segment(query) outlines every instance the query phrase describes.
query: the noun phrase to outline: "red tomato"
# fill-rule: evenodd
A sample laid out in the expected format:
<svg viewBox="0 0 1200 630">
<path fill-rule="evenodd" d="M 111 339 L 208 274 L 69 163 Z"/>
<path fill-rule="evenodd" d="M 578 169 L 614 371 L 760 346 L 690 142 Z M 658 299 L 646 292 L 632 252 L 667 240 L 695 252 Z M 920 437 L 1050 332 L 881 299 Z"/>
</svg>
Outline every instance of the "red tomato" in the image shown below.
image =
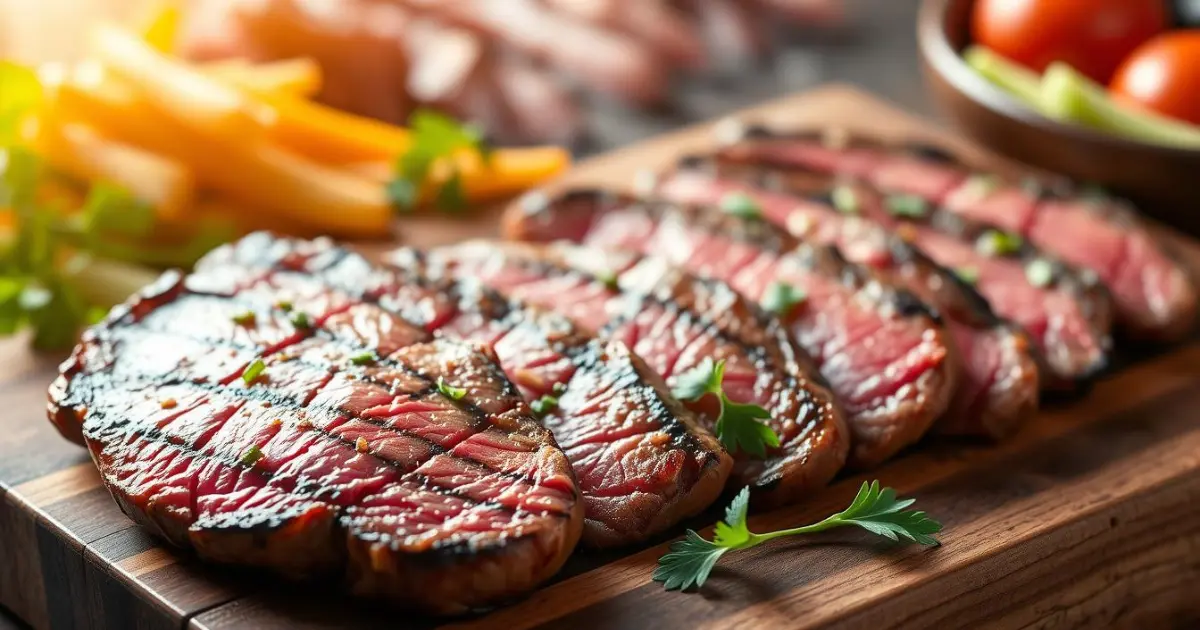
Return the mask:
<svg viewBox="0 0 1200 630">
<path fill-rule="evenodd" d="M 1200 125 L 1200 29 L 1169 32 L 1151 40 L 1140 47 L 1121 65 L 1113 79 L 1110 89 L 1118 100 L 1138 105 L 1171 117 Z"/>
<path fill-rule="evenodd" d="M 1094 80 L 1106 84 L 1123 59 L 1138 46 L 1167 27 L 1168 18 L 1164 0 L 978 0 L 973 13 L 972 34 L 975 42 L 990 48 L 1005 57 L 1040 72 L 1053 61 L 1063 61 Z"/>
</svg>

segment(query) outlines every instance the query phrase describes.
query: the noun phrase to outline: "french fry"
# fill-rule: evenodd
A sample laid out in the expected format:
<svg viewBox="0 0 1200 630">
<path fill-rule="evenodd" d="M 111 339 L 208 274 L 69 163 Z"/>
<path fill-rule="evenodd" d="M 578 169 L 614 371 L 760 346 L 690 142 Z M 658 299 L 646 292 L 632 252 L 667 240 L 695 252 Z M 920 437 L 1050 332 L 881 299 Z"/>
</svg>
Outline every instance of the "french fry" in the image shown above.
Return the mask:
<svg viewBox="0 0 1200 630">
<path fill-rule="evenodd" d="M 202 132 L 247 138 L 261 135 L 264 125 L 271 123 L 272 110 L 257 102 L 243 91 L 208 76 L 183 61 L 164 55 L 131 33 L 114 26 L 101 24 L 92 30 L 91 51 L 105 68 L 129 83 L 152 105 L 175 118 L 183 125 Z"/>
<path fill-rule="evenodd" d="M 115 138 L 189 165 L 195 172 L 200 185 L 226 194 L 275 217 L 320 228 L 331 234 L 346 237 L 378 237 L 390 234 L 391 212 L 383 187 L 367 178 L 320 164 L 271 143 L 264 136 L 241 138 L 224 128 L 218 133 L 204 133 L 147 104 L 145 92 L 109 78 L 98 81 L 69 76 L 57 84 L 47 84 L 48 99 L 54 115 L 65 121 L 83 122 Z"/>
<path fill-rule="evenodd" d="M 296 58 L 263 63 L 255 63 L 242 59 L 230 59 L 202 64 L 200 68 L 207 74 L 231 85 L 248 90 L 256 94 L 278 94 L 301 98 L 311 98 L 320 91 L 323 79 L 320 66 L 311 58 Z"/>
<path fill-rule="evenodd" d="M 510 196 L 541 184 L 564 171 L 570 165 L 571 159 L 569 153 L 560 147 L 547 146 L 515 149 L 499 149 L 492 152 L 489 163 L 485 166 L 477 156 L 465 155 L 459 158 L 459 172 L 467 199 L 473 202 L 486 202 Z M 350 170 L 384 184 L 395 177 L 394 164 L 386 161 L 369 161 L 346 165 Z M 449 169 L 443 164 L 435 168 L 431 178 L 433 182 L 423 192 L 421 201 L 428 202 L 435 186 L 449 175 Z"/>
<path fill-rule="evenodd" d="M 290 95 L 282 94 L 263 94 L 259 97 L 273 112 L 273 120 L 266 125 L 268 137 L 282 145 L 327 163 L 346 163 L 392 159 L 410 146 L 410 133 L 406 129 L 369 118 L 358 116 Z"/>
<path fill-rule="evenodd" d="M 163 219 L 181 218 L 195 193 L 195 178 L 191 170 L 178 162 L 127 144 L 103 137 L 93 129 L 81 124 L 60 124 L 49 118 L 40 121 L 31 140 L 32 147 L 53 166 L 79 179 L 108 181 L 120 185 L 136 198 L 151 205 Z"/>
</svg>

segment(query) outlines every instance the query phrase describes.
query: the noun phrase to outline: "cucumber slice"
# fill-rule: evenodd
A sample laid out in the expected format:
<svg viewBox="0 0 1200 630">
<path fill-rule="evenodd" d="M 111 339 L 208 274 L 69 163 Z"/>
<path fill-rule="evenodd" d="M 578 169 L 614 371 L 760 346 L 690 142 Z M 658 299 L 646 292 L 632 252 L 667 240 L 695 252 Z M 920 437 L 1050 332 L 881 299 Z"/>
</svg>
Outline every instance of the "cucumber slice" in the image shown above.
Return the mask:
<svg viewBox="0 0 1200 630">
<path fill-rule="evenodd" d="M 1012 94 L 1036 110 L 1040 110 L 1041 89 L 1040 78 L 1036 73 L 1011 62 L 989 49 L 976 45 L 967 49 L 964 54 L 964 59 L 968 65 L 986 79 Z"/>
</svg>

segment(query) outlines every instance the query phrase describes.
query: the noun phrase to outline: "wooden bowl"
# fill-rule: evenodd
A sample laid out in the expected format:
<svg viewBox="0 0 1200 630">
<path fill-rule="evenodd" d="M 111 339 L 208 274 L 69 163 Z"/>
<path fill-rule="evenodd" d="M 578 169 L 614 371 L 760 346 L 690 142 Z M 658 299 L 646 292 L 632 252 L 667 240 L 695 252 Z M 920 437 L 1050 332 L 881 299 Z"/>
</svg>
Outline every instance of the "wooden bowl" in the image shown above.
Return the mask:
<svg viewBox="0 0 1200 630">
<path fill-rule="evenodd" d="M 918 19 L 918 36 L 925 76 L 941 109 L 967 134 L 998 153 L 1082 182 L 1093 183 L 1134 200 L 1145 213 L 1194 234 L 1200 234 L 1200 187 L 1196 181 L 1200 174 L 1200 151 L 1152 145 L 1061 122 L 1043 116 L 969 69 L 959 53 L 970 44 L 970 17 L 976 0 L 924 0 Z"/>
</svg>

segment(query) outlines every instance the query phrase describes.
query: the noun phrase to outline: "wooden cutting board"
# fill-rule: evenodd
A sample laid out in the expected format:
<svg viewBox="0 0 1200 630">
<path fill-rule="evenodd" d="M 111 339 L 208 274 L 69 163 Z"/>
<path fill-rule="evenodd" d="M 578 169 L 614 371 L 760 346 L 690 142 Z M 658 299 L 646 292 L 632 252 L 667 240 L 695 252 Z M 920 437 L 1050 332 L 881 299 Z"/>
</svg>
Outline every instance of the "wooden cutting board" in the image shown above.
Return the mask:
<svg viewBox="0 0 1200 630">
<path fill-rule="evenodd" d="M 945 524 L 940 549 L 894 548 L 849 531 L 804 541 L 780 542 L 727 556 L 700 593 L 667 593 L 649 577 L 666 544 L 604 555 L 577 553 L 557 581 L 507 609 L 457 622 L 466 627 L 528 628 L 864 627 L 1195 627 L 1200 615 L 1200 343 L 1194 340 L 1126 364 L 1082 399 L 1041 412 L 1018 437 L 999 446 L 929 443 L 871 474 L 910 496 Z M 289 584 L 267 575 L 206 566 L 151 539 L 118 511 L 83 450 L 62 440 L 44 418 L 45 390 L 54 373 L 55 359 L 32 355 L 14 340 L 0 346 L 0 572 L 0 602 L 37 628 L 237 628 L 428 627 L 437 622 L 336 595 L 331 586 Z M 946 141 L 980 160 L 983 154 L 867 95 L 847 87 L 833 86 L 763 105 L 745 115 L 779 125 L 839 125 L 886 136 L 924 136 Z M 569 180 L 625 186 L 640 169 L 662 168 L 683 150 L 704 148 L 711 140 L 711 128 L 696 128 L 641 144 L 582 164 Z M 865 477 L 846 477 L 806 504 L 752 517 L 751 529 L 762 531 L 816 520 L 844 506 Z M 495 233 L 495 210 L 468 220 L 427 219 L 403 224 L 407 242 L 424 245 Z M 1200 243 L 1177 240 L 1182 253 L 1200 269 Z M 716 511 L 694 525 L 712 524 Z"/>
</svg>

